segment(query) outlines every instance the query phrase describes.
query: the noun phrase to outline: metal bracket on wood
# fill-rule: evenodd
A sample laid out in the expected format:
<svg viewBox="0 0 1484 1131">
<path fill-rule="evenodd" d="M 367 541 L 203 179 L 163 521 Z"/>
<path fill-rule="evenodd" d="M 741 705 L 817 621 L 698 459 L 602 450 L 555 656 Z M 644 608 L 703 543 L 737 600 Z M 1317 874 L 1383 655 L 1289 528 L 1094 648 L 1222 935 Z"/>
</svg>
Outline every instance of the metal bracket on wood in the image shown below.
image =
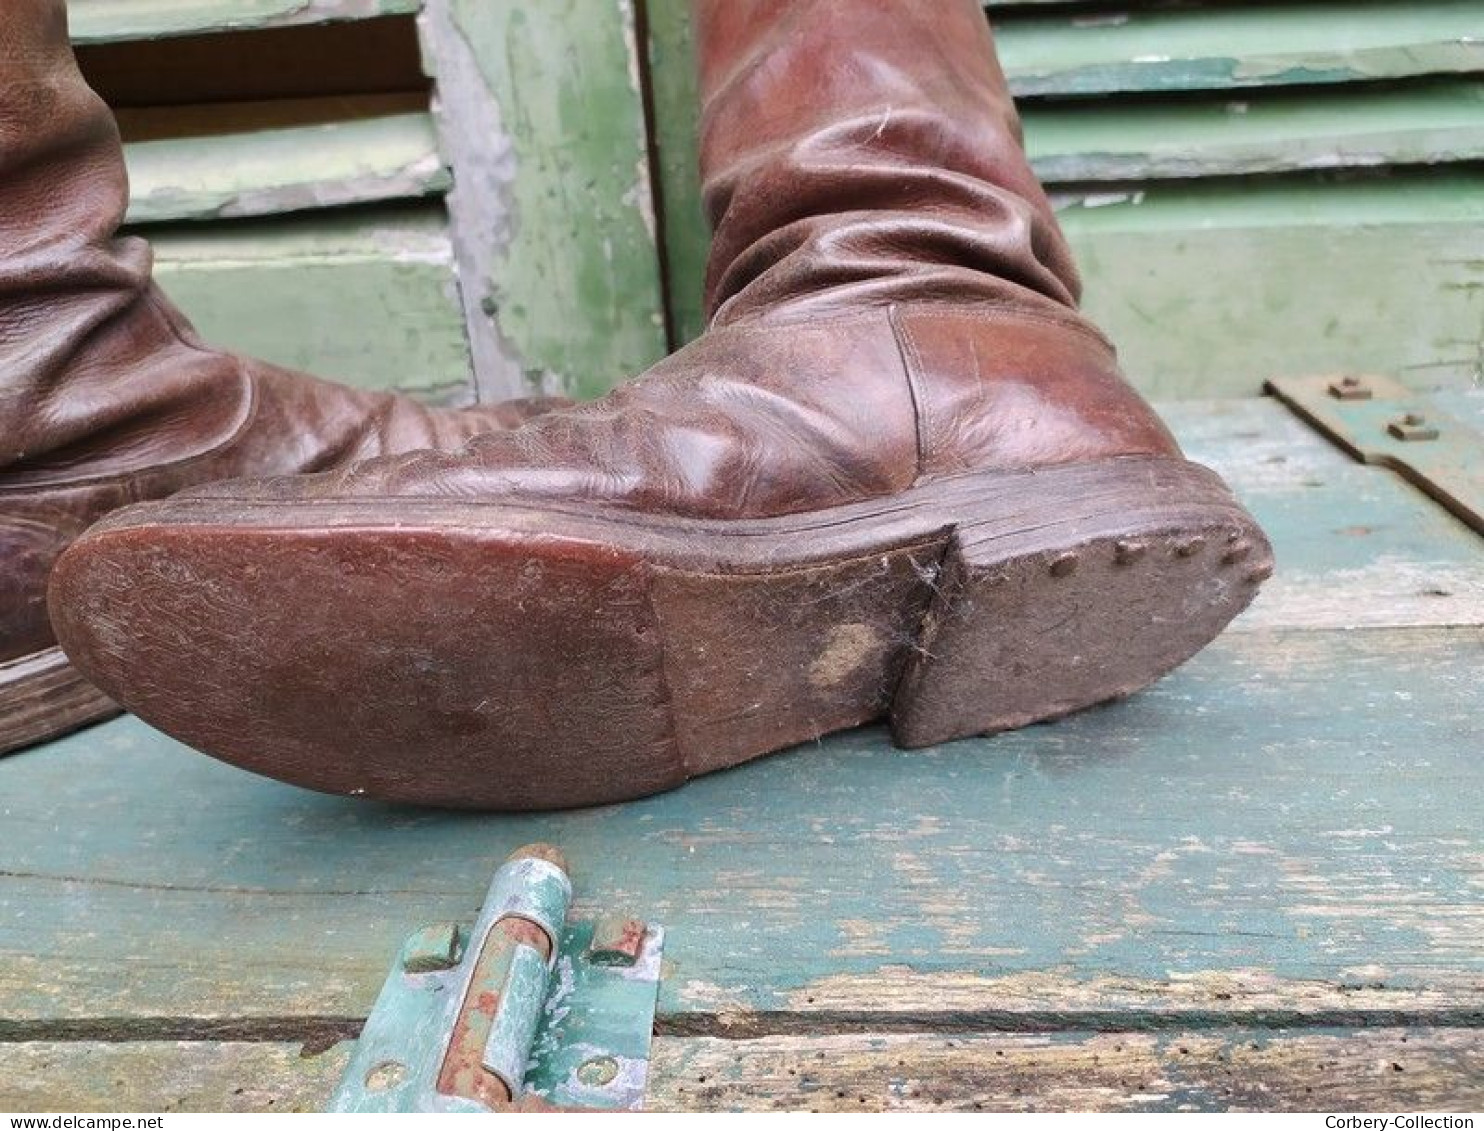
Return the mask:
<svg viewBox="0 0 1484 1131">
<path fill-rule="evenodd" d="M 1388 467 L 1403 476 L 1481 534 L 1484 530 L 1484 433 L 1438 409 L 1428 399 L 1394 379 L 1378 376 L 1276 378 L 1267 383 L 1267 390 L 1342 449 L 1362 462 Z"/>
<path fill-rule="evenodd" d="M 618 915 L 567 924 L 572 887 L 560 854 L 544 845 L 519 849 L 496 873 L 481 914 L 471 930 L 447 923 L 425 928 L 407 939 L 367 1022 L 329 1110 L 339 1112 L 483 1112 L 533 1108 L 638 1110 L 644 1097 L 663 943 L 662 928 Z"/>
</svg>

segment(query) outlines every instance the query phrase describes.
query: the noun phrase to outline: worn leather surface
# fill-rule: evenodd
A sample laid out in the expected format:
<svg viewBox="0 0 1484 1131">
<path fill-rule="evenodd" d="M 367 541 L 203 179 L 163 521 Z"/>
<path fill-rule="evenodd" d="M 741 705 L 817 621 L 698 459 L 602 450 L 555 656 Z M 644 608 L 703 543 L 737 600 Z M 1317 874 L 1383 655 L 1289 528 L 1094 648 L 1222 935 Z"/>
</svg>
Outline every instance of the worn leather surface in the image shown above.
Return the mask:
<svg viewBox="0 0 1484 1131">
<path fill-rule="evenodd" d="M 658 513 L 725 518 L 783 515 L 886 496 L 928 478 L 968 470 L 1033 467 L 1123 455 L 1179 453 L 1167 430 L 1120 375 L 1113 349 L 1077 312 L 1078 281 L 1065 240 L 1023 153 L 1016 114 L 981 10 L 973 0 L 704 0 L 696 5 L 704 100 L 702 154 L 705 201 L 716 234 L 708 274 L 709 331 L 694 343 L 598 402 L 550 415 L 514 432 L 481 436 L 457 453 L 422 453 L 293 481 L 223 484 L 205 493 L 275 499 L 403 496 L 573 499 Z"/>
<path fill-rule="evenodd" d="M 486 429 L 512 426 L 550 405 L 538 400 L 461 412 L 432 410 L 400 396 L 358 391 L 210 349 L 151 281 L 151 252 L 144 240 L 116 237 L 127 203 L 126 177 L 116 122 L 79 73 L 69 45 L 64 0 L 5 0 L 0 6 L 0 662 L 52 644 L 45 611 L 46 578 L 57 554 L 99 516 L 115 508 L 215 478 L 315 471 L 390 452 L 457 445 Z"/>
</svg>

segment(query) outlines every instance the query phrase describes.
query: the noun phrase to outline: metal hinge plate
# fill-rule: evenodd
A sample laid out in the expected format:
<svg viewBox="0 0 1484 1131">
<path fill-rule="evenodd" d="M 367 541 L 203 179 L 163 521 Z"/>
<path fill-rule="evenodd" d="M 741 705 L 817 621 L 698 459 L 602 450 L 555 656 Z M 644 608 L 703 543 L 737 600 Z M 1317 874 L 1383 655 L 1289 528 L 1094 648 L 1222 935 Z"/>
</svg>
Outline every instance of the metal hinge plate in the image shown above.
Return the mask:
<svg viewBox="0 0 1484 1131">
<path fill-rule="evenodd" d="M 1480 533 L 1484 535 L 1484 433 L 1437 408 L 1425 397 L 1392 378 L 1373 376 L 1277 378 L 1266 383 L 1269 391 L 1343 450 L 1362 462 L 1384 466 L 1396 471 Z"/>
<path fill-rule="evenodd" d="M 422 929 L 407 940 L 380 994 L 329 1109 L 338 1112 L 473 1112 L 549 1106 L 564 1109 L 638 1110 L 644 1097 L 663 946 L 663 929 L 621 916 L 566 923 L 572 888 L 559 854 L 542 845 L 519 850 L 495 875 L 484 907 L 472 930 L 445 923 Z"/>
</svg>

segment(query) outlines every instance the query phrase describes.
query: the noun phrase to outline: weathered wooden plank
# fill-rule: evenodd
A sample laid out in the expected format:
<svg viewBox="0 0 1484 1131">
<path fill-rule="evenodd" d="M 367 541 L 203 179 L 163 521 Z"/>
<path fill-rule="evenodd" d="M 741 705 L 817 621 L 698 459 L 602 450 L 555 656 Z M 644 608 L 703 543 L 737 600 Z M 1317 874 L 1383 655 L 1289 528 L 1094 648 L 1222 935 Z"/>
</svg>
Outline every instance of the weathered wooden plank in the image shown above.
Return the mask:
<svg viewBox="0 0 1484 1131">
<path fill-rule="evenodd" d="M 1343 83 L 1484 70 L 1484 12 L 1474 0 L 1434 0 L 1413 4 L 1372 0 L 1339 8 L 1325 3 L 1267 3 L 1126 10 L 1071 16 L 1038 14 L 995 21 L 1002 62 L 1017 96 L 1218 89 Z"/>
<path fill-rule="evenodd" d="M 1059 104 L 1029 107 L 1025 115 L 1027 149 L 1038 176 L 1047 184 L 1244 175 L 1321 169 L 1454 163 L 1484 158 L 1484 82 L 1456 80 L 1400 90 L 1348 90 L 1318 97 L 1312 92 L 1217 102 L 1134 103 L 1110 114 L 1107 107 Z"/>
<path fill-rule="evenodd" d="M 446 226 L 440 209 L 430 207 L 273 221 L 238 221 L 228 225 L 188 225 L 150 230 L 157 255 L 157 277 L 209 342 L 370 388 L 398 388 L 441 403 L 463 403 L 473 399 L 471 368 Z"/>
<path fill-rule="evenodd" d="M 594 395 L 658 359 L 666 350 L 663 303 L 632 6 L 625 0 L 554 0 L 536 5 L 519 0 L 430 0 L 424 20 L 424 37 L 438 84 L 442 148 L 456 175 L 449 199 L 476 370 L 486 398 L 529 391 L 531 386 Z"/>
<path fill-rule="evenodd" d="M 1484 176 L 1460 172 L 1334 182 L 1276 182 L 1248 186 L 1159 184 L 1129 194 L 1071 200 L 1061 214 L 1085 281 L 1085 309 L 1119 346 L 1126 371 L 1141 390 L 1157 398 L 1253 395 L 1269 375 L 1362 371 L 1396 374 L 1416 388 L 1473 381 L 1479 369 L 1479 344 L 1484 314 Z"/>
<path fill-rule="evenodd" d="M 662 253 L 672 345 L 679 346 L 698 337 L 705 327 L 703 292 L 710 237 L 701 197 L 699 162 L 699 100 L 696 44 L 687 0 L 646 0 L 649 73 L 652 107 L 651 137 Z"/>
<path fill-rule="evenodd" d="M 720 1111 L 1059 1111 L 1154 1112 L 1471 1111 L 1484 1101 L 1484 1032 L 1428 1029 L 1280 1034 L 1262 1031 L 977 1036 L 929 1034 L 893 1035 L 792 1036 L 753 1040 L 662 1040 L 655 1047 L 648 1106 L 655 1110 Z"/>
<path fill-rule="evenodd" d="M 124 1043 L 43 1041 L 1 1045 L 0 1110 L 15 1112 L 322 1112 L 349 1059 L 351 1044 L 344 1043 L 323 1051 L 308 1054 L 298 1043 L 270 1042 L 149 1041 Z"/>
<path fill-rule="evenodd" d="M 659 1035 L 654 1041 L 646 1109 L 653 1111 L 1411 1111 L 1473 1111 L 1484 1102 L 1484 1033 L 1474 1028 L 1291 1031 L 1250 1030 L 1045 1034 L 901 1033 L 803 1034 L 746 1040 Z M 321 1111 L 348 1061 L 348 1042 L 314 1053 L 287 1042 L 150 1041 L 125 1043 L 36 1041 L 5 1047 L 0 1107 L 13 1111 Z"/>
<path fill-rule="evenodd" d="M 128 218 L 133 223 L 233 218 L 272 215 L 348 205 L 421 198 L 443 193 L 452 183 L 438 150 L 432 122 L 427 114 L 415 113 L 268 130 L 134 142 L 124 148 L 132 187 Z"/>
<path fill-rule="evenodd" d="M 1245 401 L 1188 401 L 1165 404 L 1161 410 L 1191 459 L 1219 468 L 1268 532 L 1278 550 L 1279 570 L 1233 627 L 1234 631 L 1304 628 L 1351 628 L 1417 625 L 1462 626 L 1484 624 L 1484 540 L 1399 477 L 1382 469 L 1363 467 L 1323 439 L 1274 399 Z"/>
<path fill-rule="evenodd" d="M 580 912 L 612 904 L 634 909 L 669 928 L 661 1014 L 766 1034 L 776 1010 L 850 1019 L 904 1013 L 993 1027 L 1045 1023 L 1140 1027 L 1157 1018 L 1265 1017 L 1267 1024 L 1463 1022 L 1484 1012 L 1484 908 L 1479 901 L 1482 761 L 1476 694 L 1484 631 L 1476 628 L 1231 634 L 1149 692 L 1053 725 L 904 755 L 874 729 L 853 732 L 631 805 L 567 814 L 510 817 L 439 814 L 308 794 L 205 760 L 127 718 L 0 762 L 0 1017 L 24 1019 L 359 1016 L 369 1008 L 400 939 L 423 922 L 472 917 L 488 874 L 518 843 L 558 842 L 574 865 Z"/>
<path fill-rule="evenodd" d="M 70 32 L 75 43 L 90 44 L 309 25 L 414 13 L 419 10 L 420 0 L 68 0 Z"/>
</svg>

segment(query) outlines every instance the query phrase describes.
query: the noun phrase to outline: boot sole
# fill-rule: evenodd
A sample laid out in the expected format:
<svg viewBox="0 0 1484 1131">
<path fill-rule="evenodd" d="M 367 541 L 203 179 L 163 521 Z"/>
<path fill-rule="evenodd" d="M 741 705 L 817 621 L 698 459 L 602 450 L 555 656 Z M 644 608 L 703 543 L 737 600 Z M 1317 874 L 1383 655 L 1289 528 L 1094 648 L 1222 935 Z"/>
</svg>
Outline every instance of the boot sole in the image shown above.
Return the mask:
<svg viewBox="0 0 1484 1131">
<path fill-rule="evenodd" d="M 118 715 L 121 710 L 115 703 L 85 680 L 73 667 L 60 648 L 53 648 L 0 663 L 0 757 L 30 746 L 64 736 L 84 727 Z"/>
<path fill-rule="evenodd" d="M 1177 459 L 1125 458 L 1035 471 L 973 473 L 931 483 L 884 500 L 775 519 L 721 522 L 660 518 L 622 511 L 412 499 L 285 505 L 215 498 L 167 500 L 88 535 L 58 562 L 52 588 L 52 618 L 71 655 L 126 706 L 166 732 L 247 769 L 320 790 L 452 807 L 525 810 L 631 799 L 835 731 L 889 716 L 898 745 L 913 748 L 1050 719 L 1139 690 L 1192 656 L 1246 606 L 1273 567 L 1267 538 L 1212 471 Z"/>
</svg>

